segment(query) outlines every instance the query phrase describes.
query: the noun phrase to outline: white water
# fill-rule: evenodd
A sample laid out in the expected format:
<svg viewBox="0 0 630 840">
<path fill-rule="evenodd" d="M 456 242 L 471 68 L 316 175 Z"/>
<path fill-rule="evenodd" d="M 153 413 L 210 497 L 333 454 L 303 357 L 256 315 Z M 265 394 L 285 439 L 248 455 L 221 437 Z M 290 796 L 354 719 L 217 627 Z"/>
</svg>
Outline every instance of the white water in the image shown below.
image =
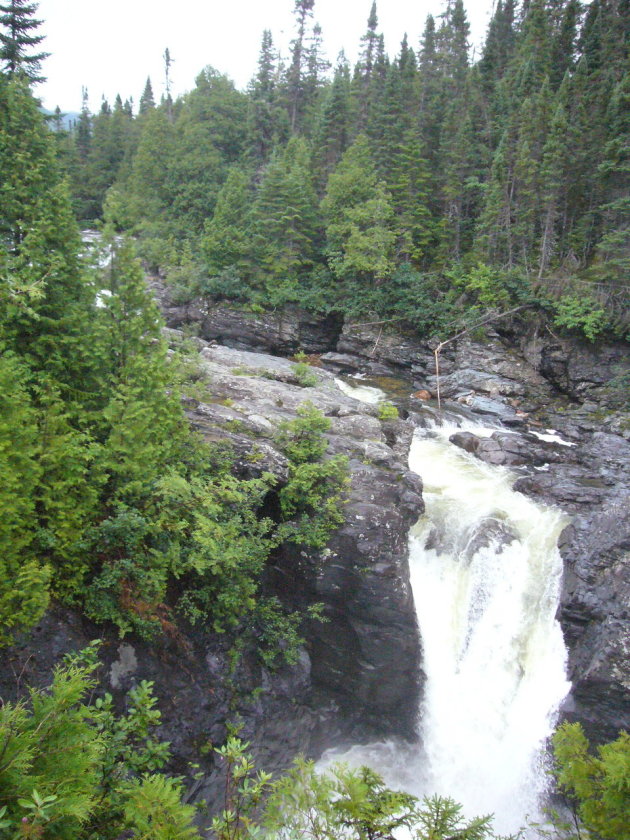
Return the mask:
<svg viewBox="0 0 630 840">
<path fill-rule="evenodd" d="M 377 404 L 386 398 L 385 393 L 380 389 L 375 387 L 364 385 L 351 385 L 342 379 L 336 378 L 334 381 L 343 393 L 352 398 L 368 404 Z"/>
<path fill-rule="evenodd" d="M 368 763 L 382 773 L 387 783 L 421 796 L 437 793 L 460 801 L 467 816 L 494 813 L 496 831 L 516 832 L 529 818 L 538 819 L 546 781 L 543 764 L 544 742 L 552 730 L 556 711 L 569 686 L 565 677 L 565 648 L 556 616 L 562 563 L 555 543 L 565 522 L 560 512 L 540 506 L 510 488 L 514 477 L 506 469 L 489 466 L 448 442 L 448 436 L 462 427 L 447 423 L 430 431 L 418 430 L 411 449 L 410 467 L 423 477 L 426 512 L 413 530 L 410 540 L 410 569 L 423 647 L 423 664 L 427 677 L 420 719 L 422 750 L 390 743 L 353 747 L 350 751 L 326 754 L 323 764 L 339 759 L 354 764 Z M 467 421 L 465 428 L 479 435 L 493 433 Z"/>
</svg>

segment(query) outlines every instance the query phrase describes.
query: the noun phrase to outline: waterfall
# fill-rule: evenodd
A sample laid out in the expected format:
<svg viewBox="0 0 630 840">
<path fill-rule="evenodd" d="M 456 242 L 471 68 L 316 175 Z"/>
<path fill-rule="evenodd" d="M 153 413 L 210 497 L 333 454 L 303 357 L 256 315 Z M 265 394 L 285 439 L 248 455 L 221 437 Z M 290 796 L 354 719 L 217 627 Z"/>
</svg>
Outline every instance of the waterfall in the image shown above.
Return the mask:
<svg viewBox="0 0 630 840">
<path fill-rule="evenodd" d="M 340 760 L 375 767 L 388 784 L 421 796 L 436 793 L 460 801 L 467 817 L 493 813 L 496 832 L 514 832 L 524 825 L 527 818 L 538 819 L 547 781 L 544 764 L 544 744 L 553 729 L 557 710 L 569 687 L 565 675 L 566 652 L 556 615 L 562 567 L 556 541 L 566 522 L 562 512 L 539 505 L 511 489 L 514 477 L 506 468 L 487 465 L 447 441 L 450 434 L 462 429 L 462 423 L 445 423 L 416 431 L 409 458 L 410 468 L 423 477 L 426 511 L 410 534 L 410 572 L 422 644 L 426 684 L 419 715 L 420 747 L 390 743 L 356 746 L 344 752 L 328 751 L 322 764 Z M 494 432 L 467 420 L 463 427 L 479 436 Z"/>
<path fill-rule="evenodd" d="M 556 615 L 562 567 L 556 541 L 566 521 L 559 511 L 541 506 L 511 489 L 513 478 L 508 470 L 487 465 L 448 443 L 448 436 L 456 430 L 447 424 L 434 428 L 432 436 L 416 436 L 410 455 L 410 467 L 423 476 L 426 511 L 410 537 L 410 565 L 427 679 L 421 715 L 421 732 L 424 751 L 422 781 L 425 790 L 451 796 L 462 803 L 467 814 L 494 813 L 497 830 L 514 832 L 528 817 L 537 817 L 546 782 L 543 764 L 543 746 L 553 727 L 556 710 L 569 687 L 565 677 L 565 647 Z"/>
</svg>

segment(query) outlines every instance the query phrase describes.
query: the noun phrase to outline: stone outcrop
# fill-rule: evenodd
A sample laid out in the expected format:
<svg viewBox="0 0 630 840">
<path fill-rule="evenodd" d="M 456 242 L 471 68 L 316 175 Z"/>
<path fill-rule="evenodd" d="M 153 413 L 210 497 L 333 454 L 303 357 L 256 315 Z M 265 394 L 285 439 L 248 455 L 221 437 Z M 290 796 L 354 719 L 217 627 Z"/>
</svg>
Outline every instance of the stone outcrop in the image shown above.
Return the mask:
<svg viewBox="0 0 630 840">
<path fill-rule="evenodd" d="M 208 439 L 229 439 L 241 455 L 239 462 L 247 475 L 256 470 L 272 471 L 282 483 L 287 466 L 274 444 L 280 424 L 295 417 L 298 407 L 308 400 L 330 419 L 328 455 L 344 454 L 349 458 L 351 482 L 344 510 L 345 521 L 322 553 L 291 548 L 279 552 L 272 578 L 282 599 L 299 602 L 300 592 L 325 605 L 326 623 L 313 625 L 309 643 L 313 656 L 313 685 L 320 694 L 334 698 L 348 719 L 361 721 L 375 732 L 394 732 L 407 737 L 413 733 L 420 686 L 418 636 L 407 566 L 408 532 L 423 510 L 420 479 L 404 465 L 413 428 L 403 421 L 381 423 L 374 408 L 344 394 L 335 383 L 333 374 L 323 369 L 311 368 L 318 385 L 303 388 L 295 378 L 294 366 L 286 359 L 209 345 L 201 351 L 201 365 L 212 382 L 213 403 L 187 406 L 192 424 Z"/>
<path fill-rule="evenodd" d="M 262 312 L 256 313 L 219 304 L 210 304 L 200 299 L 183 304 L 173 299 L 172 290 L 158 278 L 152 278 L 149 283 L 160 305 L 167 327 L 177 329 L 184 327 L 192 327 L 201 339 L 235 349 L 290 356 L 300 350 L 309 353 L 324 353 L 335 349 L 342 327 L 342 318 L 333 314 L 325 318 L 318 318 L 297 307 L 290 307 L 278 312 Z"/>
</svg>

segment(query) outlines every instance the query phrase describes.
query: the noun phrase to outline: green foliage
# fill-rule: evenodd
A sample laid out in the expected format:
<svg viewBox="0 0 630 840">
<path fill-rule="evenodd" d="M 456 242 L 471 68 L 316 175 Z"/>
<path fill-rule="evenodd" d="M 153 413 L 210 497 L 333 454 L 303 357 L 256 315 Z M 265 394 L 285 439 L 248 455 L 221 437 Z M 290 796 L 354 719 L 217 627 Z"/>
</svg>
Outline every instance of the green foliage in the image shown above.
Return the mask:
<svg viewBox="0 0 630 840">
<path fill-rule="evenodd" d="M 480 310 L 508 308 L 510 301 L 510 296 L 505 284 L 504 278 L 494 269 L 482 263 L 478 263 L 475 267 L 466 271 L 460 266 L 445 273 L 447 278 L 451 281 L 457 290 L 465 292 Z"/>
<path fill-rule="evenodd" d="M 285 521 L 278 530 L 280 537 L 317 548 L 323 548 L 332 530 L 343 522 L 344 518 L 341 508 L 343 492 L 348 482 L 348 459 L 344 456 L 336 456 L 326 461 L 320 462 L 328 444 L 322 434 L 330 428 L 330 421 L 309 401 L 298 407 L 296 419 L 281 426 L 279 441 L 290 460 L 289 481 L 280 491 L 279 497 L 282 514 Z"/>
<path fill-rule="evenodd" d="M 210 620 L 215 630 L 220 632 L 237 627 L 240 621 L 254 609 L 261 573 L 271 544 L 269 539 L 271 521 L 257 517 L 257 511 L 274 480 L 270 475 L 248 481 L 240 481 L 227 473 L 213 478 L 193 477 L 189 480 L 172 472 L 160 480 L 158 487 L 159 510 L 157 522 L 159 529 L 171 538 L 168 554 L 173 575 L 182 579 L 182 593 L 176 607 L 193 623 L 203 619 Z"/>
<path fill-rule="evenodd" d="M 280 840 L 307 840 L 335 840 L 341 836 L 357 840 L 389 840 L 403 830 L 418 840 L 491 840 L 495 837 L 489 816 L 468 820 L 463 817 L 461 807 L 450 799 L 435 796 L 421 801 L 409 794 L 387 788 L 379 775 L 367 767 L 352 769 L 342 765 L 335 765 L 325 773 L 316 773 L 313 763 L 298 758 L 289 772 L 273 783 L 263 818 L 264 827 Z"/>
<path fill-rule="evenodd" d="M 554 322 L 556 326 L 581 332 L 588 340 L 595 341 L 597 337 L 606 331 L 609 325 L 608 319 L 605 310 L 594 301 L 586 295 L 579 296 L 572 294 L 565 294 L 553 305 L 556 311 Z"/>
<path fill-rule="evenodd" d="M 256 771 L 251 755 L 247 751 L 249 744 L 231 735 L 224 745 L 215 750 L 222 762 L 226 778 L 225 792 L 223 808 L 212 822 L 212 831 L 216 840 L 241 840 L 255 837 L 258 833 L 258 827 L 254 821 L 263 797 L 268 790 L 271 783 L 271 775 L 261 771 Z"/>
<path fill-rule="evenodd" d="M 388 401 L 385 401 L 378 404 L 378 419 L 383 422 L 395 420 L 399 419 L 399 413 L 397 407 L 392 403 Z"/>
<path fill-rule="evenodd" d="M 2 513 L 0 520 L 0 642 L 7 642 L 13 627 L 34 624 L 41 616 L 47 606 L 50 570 L 38 557 L 31 554 L 33 535 L 32 523 L 35 516 L 36 493 L 42 470 L 36 459 L 39 451 L 37 417 L 27 390 L 27 372 L 14 355 L 6 352 L 0 355 L 0 472 L 2 479 L 0 490 L 0 506 Z"/>
<path fill-rule="evenodd" d="M 52 838 L 114 840 L 125 829 L 141 832 L 138 836 L 176 840 L 198 836 L 192 826 L 193 808 L 181 804 L 182 791 L 179 782 L 157 773 L 145 774 L 146 769 L 160 770 L 168 755 L 168 746 L 156 740 L 155 731 L 160 719 L 149 683 L 143 683 L 130 694 L 128 712 L 122 716 L 114 715 L 111 697 L 107 695 L 91 704 L 86 698 L 95 686 L 96 646 L 92 645 L 83 655 L 71 657 L 64 666 L 56 668 L 49 692 L 31 688 L 28 702 L 3 703 L 0 712 L 0 738 L 3 748 L 0 770 L 0 795 L 4 803 L 0 832 L 2 836 Z"/>
<path fill-rule="evenodd" d="M 349 279 L 356 275 L 371 283 L 380 283 L 389 277 L 394 269 L 394 248 L 396 236 L 392 206 L 385 185 L 378 179 L 371 157 L 367 137 L 359 136 L 349 148 L 328 180 L 326 195 L 321 205 L 326 219 L 328 243 L 328 257 L 333 272 L 341 279 Z"/>
<path fill-rule="evenodd" d="M 299 360 L 297 363 L 292 366 L 292 373 L 300 386 L 303 387 L 313 387 L 319 384 L 319 379 L 308 364 Z"/>
<path fill-rule="evenodd" d="M 278 530 L 284 538 L 316 548 L 324 548 L 331 532 L 344 521 L 342 494 L 348 483 L 348 460 L 346 456 L 335 456 L 329 460 L 322 463 L 302 463 L 291 467 L 289 481 L 280 491 L 279 496 L 282 513 L 284 518 L 291 521 Z"/>
<path fill-rule="evenodd" d="M 580 724 L 564 723 L 553 736 L 553 746 L 556 765 L 554 773 L 561 791 L 567 795 L 578 817 L 579 825 L 575 835 L 612 840 L 628 840 L 630 833 L 628 814 L 630 810 L 630 736 L 625 732 L 621 732 L 616 740 L 598 747 L 596 753 L 592 752 Z"/>
<path fill-rule="evenodd" d="M 330 429 L 331 422 L 308 400 L 297 408 L 297 419 L 282 424 L 280 429 L 279 442 L 293 464 L 298 465 L 318 461 L 325 452 L 328 444 L 322 434 Z"/>
</svg>

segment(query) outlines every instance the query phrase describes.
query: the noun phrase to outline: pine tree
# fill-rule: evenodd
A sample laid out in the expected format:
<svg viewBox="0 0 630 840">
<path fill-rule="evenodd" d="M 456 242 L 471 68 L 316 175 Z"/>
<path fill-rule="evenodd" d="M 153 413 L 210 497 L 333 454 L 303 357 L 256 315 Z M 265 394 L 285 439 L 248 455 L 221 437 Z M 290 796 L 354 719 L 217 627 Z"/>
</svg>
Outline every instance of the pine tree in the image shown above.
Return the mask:
<svg viewBox="0 0 630 840">
<path fill-rule="evenodd" d="M 252 81 L 249 90 L 247 125 L 247 144 L 249 155 L 257 168 L 267 162 L 274 146 L 282 138 L 288 138 L 288 122 L 284 127 L 278 98 L 277 77 L 272 36 L 270 30 L 265 30 L 263 34 L 256 77 Z"/>
<path fill-rule="evenodd" d="M 170 216 L 176 188 L 170 176 L 176 149 L 176 132 L 163 107 L 159 107 L 144 116 L 128 179 L 122 188 L 128 216 L 128 224 L 146 236 L 162 238 L 166 237 L 171 227 Z"/>
<path fill-rule="evenodd" d="M 365 131 L 367 127 L 370 108 L 371 91 L 378 46 L 378 36 L 377 32 L 378 22 L 376 2 L 373 0 L 367 23 L 367 30 L 361 40 L 362 48 L 355 72 L 354 83 L 358 105 L 357 110 L 358 114 L 357 127 L 359 131 Z"/>
<path fill-rule="evenodd" d="M 304 105 L 303 132 L 305 136 L 312 137 L 316 124 L 316 114 L 320 101 L 320 96 L 324 87 L 326 75 L 330 69 L 330 64 L 324 56 L 322 33 L 320 25 L 316 23 L 313 27 L 312 33 L 307 45 L 305 53 L 306 63 L 306 72 L 304 82 Z"/>
<path fill-rule="evenodd" d="M 218 194 L 231 166 L 239 160 L 246 147 L 247 117 L 247 104 L 245 95 L 235 89 L 233 82 L 226 76 L 208 67 L 198 75 L 194 90 L 185 96 L 185 105 L 177 115 L 174 130 L 174 151 L 166 176 L 173 193 L 173 205 L 170 213 L 172 234 L 182 237 L 198 236 L 203 230 L 206 219 L 212 214 Z"/>
<path fill-rule="evenodd" d="M 558 93 L 556 106 L 542 154 L 541 182 L 542 186 L 542 209 L 540 254 L 538 270 L 538 279 L 540 280 L 548 267 L 557 245 L 558 239 L 562 231 L 558 230 L 558 218 L 565 184 L 568 179 L 567 164 L 567 152 L 571 145 L 571 130 L 568 118 L 568 96 L 570 84 L 568 72 Z M 567 224 L 565 216 L 563 227 Z"/>
<path fill-rule="evenodd" d="M 597 272 L 598 276 L 609 281 L 626 281 L 630 267 L 630 72 L 627 72 L 616 86 L 612 95 L 607 115 L 607 120 L 609 139 L 603 151 L 603 159 L 598 169 L 598 174 L 606 199 L 599 209 L 603 222 L 603 235 L 597 247 L 597 257 L 602 263 Z"/>
<path fill-rule="evenodd" d="M 513 56 L 516 42 L 516 34 L 514 25 L 515 15 L 515 0 L 499 0 L 489 25 L 479 69 L 483 86 L 487 96 L 490 96 L 498 83 L 502 79 Z"/>
<path fill-rule="evenodd" d="M 246 267 L 246 259 L 251 250 L 250 241 L 250 227 L 249 216 L 251 208 L 252 198 L 248 176 L 241 168 L 233 167 L 219 193 L 212 218 L 206 221 L 204 235 L 201 241 L 201 247 L 206 259 L 207 270 L 212 276 L 232 266 L 242 269 Z"/>
<path fill-rule="evenodd" d="M 44 52 L 29 54 L 30 50 L 38 45 L 44 40 L 44 36 L 34 34 L 42 22 L 34 18 L 38 8 L 38 4 L 24 0 L 11 0 L 6 4 L 0 4 L 0 24 L 6 31 L 0 33 L 0 61 L 4 62 L 4 68 L 10 77 L 21 72 L 27 77 L 30 83 L 37 83 L 46 80 L 40 73 L 41 63 L 50 54 Z"/>
<path fill-rule="evenodd" d="M 314 154 L 320 175 L 320 183 L 324 185 L 331 171 L 335 168 L 350 142 L 351 131 L 350 74 L 348 62 L 342 52 L 339 58 L 332 83 L 323 102 L 319 123 L 317 128 Z"/>
</svg>

